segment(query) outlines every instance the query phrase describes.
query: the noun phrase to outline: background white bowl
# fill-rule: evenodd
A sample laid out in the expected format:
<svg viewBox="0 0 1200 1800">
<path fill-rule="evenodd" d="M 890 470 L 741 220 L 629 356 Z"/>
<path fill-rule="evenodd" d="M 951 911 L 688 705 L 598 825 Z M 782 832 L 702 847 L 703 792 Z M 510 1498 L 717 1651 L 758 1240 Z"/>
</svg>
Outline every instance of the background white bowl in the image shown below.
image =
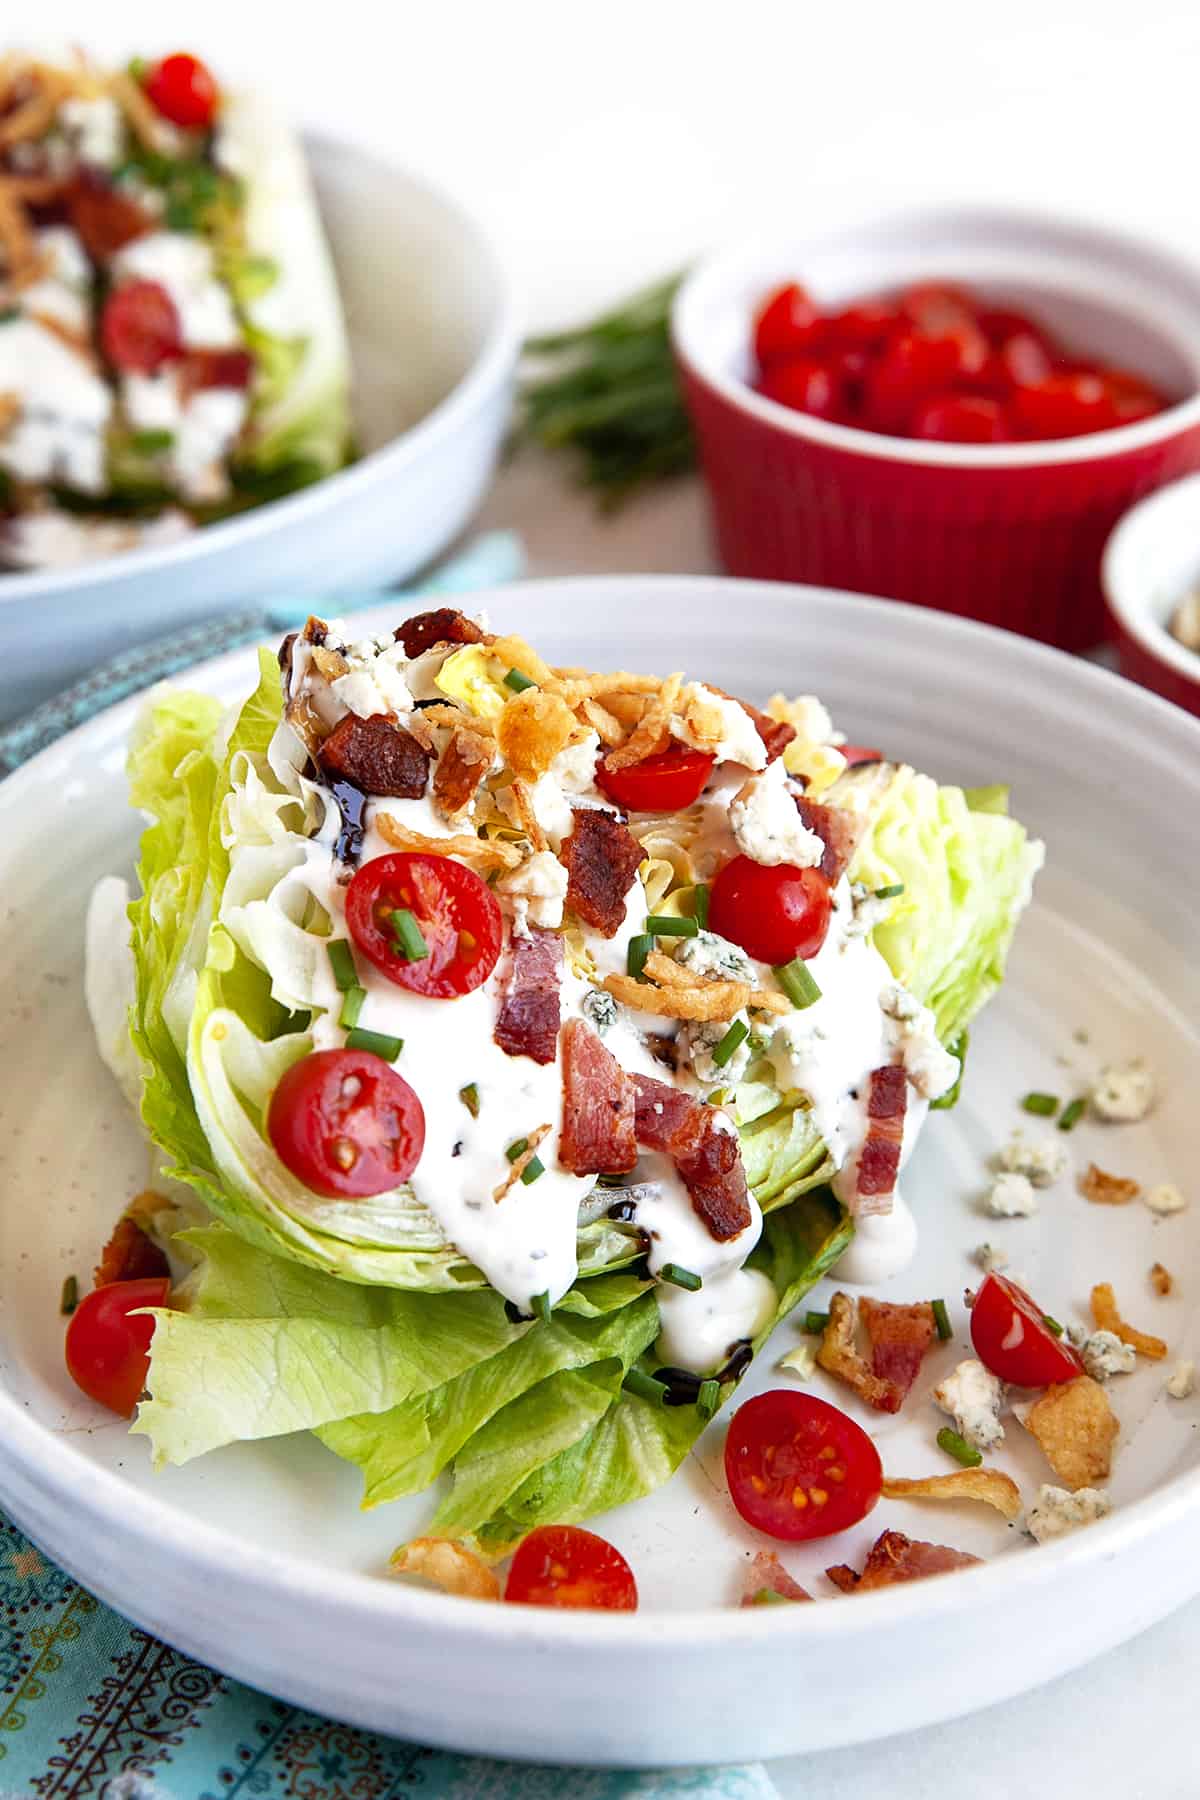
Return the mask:
<svg viewBox="0 0 1200 1800">
<path fill-rule="evenodd" d="M 349 331 L 354 377 L 353 413 L 361 461 L 299 493 L 202 530 L 177 545 L 133 552 L 67 571 L 0 576 L 0 625 L 6 648 L 0 663 L 0 721 L 11 719 L 129 645 L 264 600 L 382 585 L 408 577 L 447 545 L 469 517 L 489 483 L 508 418 L 519 337 L 515 308 L 502 267 L 478 225 L 457 203 L 385 159 L 321 136 L 305 141 L 322 217 L 331 244 Z"/>
<path fill-rule="evenodd" d="M 1117 526 L 1107 545 L 1101 570 L 1105 596 L 1116 633 L 1121 671 L 1200 716 L 1200 656 L 1176 640 L 1167 627 L 1175 608 L 1188 593 L 1200 588 L 1200 475 L 1193 475 L 1169 485 L 1132 508 Z"/>
</svg>

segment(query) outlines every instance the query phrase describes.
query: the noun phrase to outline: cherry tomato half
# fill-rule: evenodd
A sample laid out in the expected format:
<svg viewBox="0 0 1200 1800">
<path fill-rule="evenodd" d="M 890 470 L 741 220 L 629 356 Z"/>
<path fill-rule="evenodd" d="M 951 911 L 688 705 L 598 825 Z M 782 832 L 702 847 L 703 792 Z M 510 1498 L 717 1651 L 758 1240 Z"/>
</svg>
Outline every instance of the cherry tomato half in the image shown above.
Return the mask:
<svg viewBox="0 0 1200 1800">
<path fill-rule="evenodd" d="M 215 79 L 204 62 L 189 53 L 176 53 L 166 57 L 152 69 L 145 83 L 145 93 L 157 111 L 168 120 L 186 130 L 207 130 L 213 125 L 219 104 L 219 92 Z"/>
<path fill-rule="evenodd" d="M 971 1314 L 970 1328 L 973 1346 L 983 1364 L 1003 1380 L 1019 1386 L 1038 1387 L 1073 1380 L 1085 1371 L 1080 1357 L 1069 1343 L 1055 1335 L 1045 1323 L 1043 1313 L 1026 1291 L 1007 1278 L 993 1271 L 988 1274 L 979 1288 Z"/>
<path fill-rule="evenodd" d="M 603 758 L 598 762 L 595 777 L 596 785 L 617 804 L 631 811 L 670 812 L 685 809 L 696 801 L 707 782 L 715 761 L 710 754 L 681 745 L 629 767 L 613 770 L 608 769 Z"/>
<path fill-rule="evenodd" d="M 710 889 L 709 923 L 712 930 L 742 947 L 749 955 L 772 965 L 784 964 L 798 956 L 808 959 L 816 955 L 827 934 L 831 910 L 830 885 L 817 869 L 801 869 L 792 865 L 763 865 L 739 854 L 720 870 Z"/>
<path fill-rule="evenodd" d="M 754 348 L 759 364 L 765 367 L 774 360 L 811 352 L 824 335 L 825 323 L 816 305 L 805 289 L 794 282 L 780 287 L 767 297 L 756 315 L 754 330 Z"/>
<path fill-rule="evenodd" d="M 619 1610 L 636 1610 L 638 1602 L 636 1580 L 626 1560 L 614 1546 L 595 1533 L 569 1525 L 536 1528 L 522 1541 L 514 1557 L 505 1587 L 505 1601 L 546 1607 Z"/>
<path fill-rule="evenodd" d="M 731 1499 L 745 1522 L 775 1538 L 788 1541 L 825 1537 L 854 1525 L 872 1510 L 880 1496 L 883 1476 L 879 1454 L 870 1436 L 844 1412 L 819 1398 L 791 1390 L 773 1390 L 746 1401 L 732 1417 L 725 1448 L 725 1468 Z"/>
<path fill-rule="evenodd" d="M 455 998 L 478 988 L 494 970 L 503 942 L 503 922 L 499 905 L 484 881 L 470 869 L 448 857 L 422 853 L 394 853 L 364 863 L 347 888 L 345 909 L 348 929 L 358 949 L 394 983 L 416 993 L 438 998 Z M 429 954 L 415 960 L 407 960 L 393 926 L 392 913 L 403 910 L 413 913 Z"/>
<path fill-rule="evenodd" d="M 166 1276 L 112 1282 L 87 1294 L 72 1315 L 66 1331 L 65 1352 L 67 1371 L 86 1395 L 121 1416 L 131 1417 L 146 1386 L 149 1367 L 149 1351 L 156 1321 L 151 1316 L 130 1316 L 143 1308 L 166 1306 L 171 1284 Z"/>
<path fill-rule="evenodd" d="M 362 1198 L 389 1191 L 407 1179 L 419 1161 L 424 1146 L 425 1120 L 420 1100 L 406 1081 L 378 1056 L 362 1050 L 324 1050 L 305 1056 L 286 1071 L 270 1099 L 267 1116 L 267 1133 L 282 1162 L 297 1179 L 314 1192 L 330 1198 Z"/>
<path fill-rule="evenodd" d="M 178 312 L 168 291 L 154 281 L 135 280 L 116 288 L 105 301 L 100 322 L 100 337 L 103 350 L 112 364 L 121 371 L 151 375 L 168 363 L 180 358 L 183 352 L 182 329 Z"/>
</svg>

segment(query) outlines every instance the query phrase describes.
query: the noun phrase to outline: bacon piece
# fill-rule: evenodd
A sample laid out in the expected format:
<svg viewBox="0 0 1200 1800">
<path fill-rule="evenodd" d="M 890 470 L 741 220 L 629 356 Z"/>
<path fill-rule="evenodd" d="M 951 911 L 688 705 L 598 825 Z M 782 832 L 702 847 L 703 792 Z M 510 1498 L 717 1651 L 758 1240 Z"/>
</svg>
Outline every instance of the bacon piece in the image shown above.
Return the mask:
<svg viewBox="0 0 1200 1800">
<path fill-rule="evenodd" d="M 882 1412 L 897 1413 L 908 1391 L 870 1367 L 856 1346 L 858 1302 L 841 1290 L 832 1295 L 827 1322 L 817 1354 L 817 1362 L 824 1369 L 846 1382 L 866 1404 Z"/>
<path fill-rule="evenodd" d="M 893 1530 L 883 1532 L 870 1549 L 861 1575 L 845 1564 L 826 1569 L 827 1577 L 845 1593 L 862 1592 L 949 1572 L 981 1563 L 981 1558 L 948 1547 L 908 1538 L 905 1534 Z"/>
<path fill-rule="evenodd" d="M 559 856 L 569 876 L 566 904 L 578 917 L 607 938 L 613 937 L 625 918 L 625 900 L 645 852 L 617 815 L 601 809 L 573 808 L 574 831 L 562 844 Z"/>
<path fill-rule="evenodd" d="M 185 403 L 196 392 L 219 388 L 244 390 L 249 387 L 255 368 L 255 357 L 248 350 L 237 348 L 218 349 L 200 348 L 187 350 L 177 366 L 181 387 L 181 397 Z"/>
<path fill-rule="evenodd" d="M 103 265 L 121 248 L 152 230 L 155 222 L 151 215 L 131 197 L 116 191 L 102 175 L 90 168 L 80 168 L 65 195 L 69 219 L 93 261 Z"/>
<path fill-rule="evenodd" d="M 669 1152 L 673 1141 L 687 1126 L 698 1103 L 692 1095 L 649 1077 L 634 1073 L 632 1078 L 636 1093 L 636 1127 L 638 1142 L 647 1148 Z"/>
<path fill-rule="evenodd" d="M 569 1020 L 562 1033 L 563 1113 L 558 1159 L 563 1167 L 576 1175 L 625 1173 L 634 1167 L 637 1157 L 634 1083 L 599 1039 L 598 1034 L 580 1019 Z"/>
<path fill-rule="evenodd" d="M 871 1367 L 874 1375 L 898 1388 L 903 1399 L 910 1391 L 917 1377 L 924 1357 L 936 1335 L 936 1327 L 931 1304 L 927 1302 L 907 1305 L 884 1302 L 865 1297 L 859 1300 L 859 1312 L 871 1349 Z"/>
<path fill-rule="evenodd" d="M 491 766 L 494 741 L 486 734 L 472 729 L 468 722 L 457 723 L 436 764 L 433 777 L 433 798 L 440 811 L 452 819 L 465 811 L 471 804 Z"/>
<path fill-rule="evenodd" d="M 93 1286 L 97 1288 L 120 1281 L 169 1276 L 170 1268 L 166 1254 L 142 1229 L 135 1218 L 128 1212 L 121 1217 L 103 1250 L 93 1276 Z"/>
<path fill-rule="evenodd" d="M 907 1078 L 901 1064 L 882 1066 L 871 1073 L 867 1108 L 868 1128 L 865 1142 L 859 1152 L 854 1191 L 849 1210 L 856 1216 L 890 1212 L 900 1162 L 907 1097 Z"/>
<path fill-rule="evenodd" d="M 790 1575 L 775 1552 L 760 1551 L 752 1559 L 748 1573 L 747 1590 L 741 1602 L 742 1608 L 759 1604 L 755 1596 L 765 1592 L 776 1595 L 786 1600 L 799 1602 L 812 1600 L 812 1596 Z"/>
<path fill-rule="evenodd" d="M 736 1134 L 722 1126 L 720 1113 L 689 1095 L 646 1076 L 632 1076 L 637 1095 L 636 1126 L 639 1144 L 668 1153 L 689 1192 L 693 1207 L 715 1241 L 724 1242 L 738 1236 L 751 1222 L 747 1185 Z"/>
<path fill-rule="evenodd" d="M 422 613 L 404 621 L 395 629 L 394 639 L 402 644 L 407 657 L 413 659 L 440 642 L 460 645 L 483 642 L 485 634 L 480 627 L 458 610 L 447 607 Z"/>
<path fill-rule="evenodd" d="M 560 1022 L 560 981 L 562 962 L 562 940 L 555 932 L 531 928 L 527 934 L 514 934 L 511 941 L 512 961 L 508 982 L 494 1031 L 495 1042 L 510 1056 L 526 1055 L 538 1064 L 547 1065 L 555 1060 Z"/>
<path fill-rule="evenodd" d="M 369 795 L 413 799 L 424 796 L 428 779 L 429 755 L 409 732 L 381 715 L 363 718 L 351 712 L 340 720 L 320 747 L 319 760 L 327 775 L 350 782 Z"/>
<path fill-rule="evenodd" d="M 816 834 L 826 847 L 819 867 L 820 873 L 833 885 L 839 880 L 854 857 L 861 835 L 862 827 L 859 821 L 845 809 L 836 808 L 795 795 L 795 804 L 805 827 Z"/>
</svg>

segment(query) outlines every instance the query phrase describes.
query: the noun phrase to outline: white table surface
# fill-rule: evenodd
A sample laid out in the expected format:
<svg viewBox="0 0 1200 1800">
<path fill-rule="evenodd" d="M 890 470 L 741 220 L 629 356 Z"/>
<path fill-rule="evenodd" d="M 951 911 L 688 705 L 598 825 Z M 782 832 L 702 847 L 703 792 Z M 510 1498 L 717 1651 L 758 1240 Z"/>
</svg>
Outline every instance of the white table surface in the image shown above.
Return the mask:
<svg viewBox="0 0 1200 1800">
<path fill-rule="evenodd" d="M 490 226 L 518 280 L 532 325 L 556 323 L 680 265 L 708 244 L 790 215 L 820 226 L 901 206 L 967 199 L 1030 205 L 1128 226 L 1200 255 L 1200 209 L 1195 202 L 1196 94 L 1200 84 L 1200 7 L 1192 0 L 1013 0 L 979 10 L 952 0 L 822 6 L 810 0 L 610 0 L 586 6 L 555 0 L 439 0 L 437 7 L 340 0 L 336 8 L 208 0 L 202 10 L 140 0 L 56 0 L 47 31 L 107 53 L 190 47 L 208 54 L 220 73 L 254 80 L 302 120 L 387 151 L 459 192 Z M 1043 1691 L 957 1723 L 881 1744 L 777 1764 L 771 1772 L 785 1798 L 914 1800 L 940 1791 L 985 1797 L 1049 1791 L 1059 1800 L 1099 1793 L 1160 1800 L 1200 1796 L 1193 1714 L 1200 1661 L 1200 1602 L 1134 1642 Z M 534 573 L 705 570 L 711 567 L 699 493 L 688 483 L 601 524 L 582 501 L 564 501 L 560 479 L 533 461 L 506 471 L 486 509 L 485 522 L 523 533 Z M 986 1621 L 963 1617 L 964 1632 L 986 1630 Z"/>
</svg>

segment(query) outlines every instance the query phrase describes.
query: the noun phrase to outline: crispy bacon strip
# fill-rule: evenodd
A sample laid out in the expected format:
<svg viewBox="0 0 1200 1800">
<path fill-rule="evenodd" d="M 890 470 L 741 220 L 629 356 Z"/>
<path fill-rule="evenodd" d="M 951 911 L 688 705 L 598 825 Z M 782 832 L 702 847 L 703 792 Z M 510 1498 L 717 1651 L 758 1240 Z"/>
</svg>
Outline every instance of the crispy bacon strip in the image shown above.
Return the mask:
<svg viewBox="0 0 1200 1800">
<path fill-rule="evenodd" d="M 376 811 L 375 823 L 380 834 L 393 848 L 406 852 L 458 857 L 467 862 L 477 861 L 486 866 L 503 869 L 515 868 L 523 859 L 521 849 L 500 839 L 482 838 L 465 833 L 444 837 L 429 836 L 409 829 L 384 811 Z"/>
<path fill-rule="evenodd" d="M 635 1074 L 637 1138 L 642 1146 L 667 1152 L 688 1189 L 693 1207 L 715 1241 L 725 1242 L 739 1235 L 751 1222 L 746 1179 L 736 1133 L 723 1127 L 720 1113 L 692 1097 L 655 1079 Z"/>
<path fill-rule="evenodd" d="M 953 1571 L 981 1563 L 981 1558 L 948 1547 L 911 1539 L 899 1531 L 885 1531 L 872 1546 L 860 1575 L 845 1564 L 826 1569 L 827 1577 L 844 1593 L 862 1592 Z"/>
<path fill-rule="evenodd" d="M 69 219 L 93 261 L 103 265 L 121 248 L 152 230 L 155 222 L 151 215 L 130 196 L 116 191 L 100 173 L 82 167 L 74 177 L 65 197 Z"/>
<path fill-rule="evenodd" d="M 839 880 L 855 855 L 862 832 L 862 822 L 845 810 L 796 796 L 795 803 L 805 827 L 817 835 L 825 845 L 825 851 L 819 866 L 821 874 L 833 885 Z"/>
<path fill-rule="evenodd" d="M 559 1163 L 576 1175 L 625 1173 L 633 1168 L 637 1160 L 636 1113 L 636 1090 L 633 1082 L 602 1043 L 597 1033 L 581 1020 L 572 1019 L 562 1031 L 563 1112 L 559 1149 Z"/>
<path fill-rule="evenodd" d="M 905 1305 L 884 1302 L 864 1297 L 859 1301 L 859 1312 L 871 1349 L 871 1364 L 874 1375 L 891 1382 L 906 1396 L 915 1382 L 925 1355 L 936 1336 L 936 1326 L 931 1304 L 927 1302 Z"/>
<path fill-rule="evenodd" d="M 170 1276 L 170 1266 L 165 1253 L 143 1230 L 136 1216 L 140 1201 L 148 1198 L 162 1203 L 159 1195 L 139 1196 L 119 1220 L 103 1250 L 93 1276 L 93 1286 L 97 1288 L 126 1280 Z"/>
<path fill-rule="evenodd" d="M 407 730 L 380 714 L 365 718 L 350 712 L 338 722 L 320 747 L 319 760 L 324 771 L 335 778 L 349 781 L 369 795 L 413 799 L 423 797 L 428 782 L 429 755 Z"/>
<path fill-rule="evenodd" d="M 858 1302 L 843 1291 L 838 1291 L 831 1298 L 828 1321 L 817 1354 L 817 1362 L 824 1369 L 847 1383 L 865 1403 L 882 1412 L 895 1413 L 899 1411 L 908 1390 L 891 1378 L 879 1373 L 868 1364 L 857 1348 L 856 1339 Z"/>
<path fill-rule="evenodd" d="M 567 907 L 606 938 L 613 937 L 625 918 L 625 900 L 645 853 L 623 822 L 612 813 L 602 809 L 578 808 L 573 810 L 574 827 L 558 854 L 568 873 Z"/>
<path fill-rule="evenodd" d="M 561 1015 L 560 984 L 562 965 L 562 940 L 555 932 L 531 928 L 527 934 L 514 934 L 511 941 L 511 969 L 494 1031 L 495 1042 L 510 1056 L 526 1056 L 544 1067 L 555 1060 Z"/>
<path fill-rule="evenodd" d="M 394 631 L 395 641 L 402 643 L 407 658 L 414 659 L 436 644 L 445 643 L 460 645 L 483 642 L 485 636 L 481 628 L 457 609 L 447 607 L 424 612 L 402 622 Z"/>
<path fill-rule="evenodd" d="M 757 1596 L 765 1592 L 795 1602 L 811 1601 L 812 1597 L 786 1570 L 775 1552 L 759 1551 L 752 1560 L 748 1572 L 747 1590 L 740 1603 L 743 1608 L 759 1604 Z"/>
<path fill-rule="evenodd" d="M 849 1210 L 856 1216 L 885 1213 L 891 1210 L 901 1152 L 907 1097 L 907 1081 L 903 1066 L 896 1064 L 881 1067 L 871 1072 L 867 1109 L 868 1125 L 866 1138 L 858 1156 L 855 1184 Z"/>
<path fill-rule="evenodd" d="M 491 766 L 494 741 L 489 734 L 475 730 L 471 724 L 460 716 L 453 728 L 452 733 L 435 766 L 433 780 L 433 796 L 435 804 L 444 816 L 452 819 L 468 810 Z"/>
</svg>

